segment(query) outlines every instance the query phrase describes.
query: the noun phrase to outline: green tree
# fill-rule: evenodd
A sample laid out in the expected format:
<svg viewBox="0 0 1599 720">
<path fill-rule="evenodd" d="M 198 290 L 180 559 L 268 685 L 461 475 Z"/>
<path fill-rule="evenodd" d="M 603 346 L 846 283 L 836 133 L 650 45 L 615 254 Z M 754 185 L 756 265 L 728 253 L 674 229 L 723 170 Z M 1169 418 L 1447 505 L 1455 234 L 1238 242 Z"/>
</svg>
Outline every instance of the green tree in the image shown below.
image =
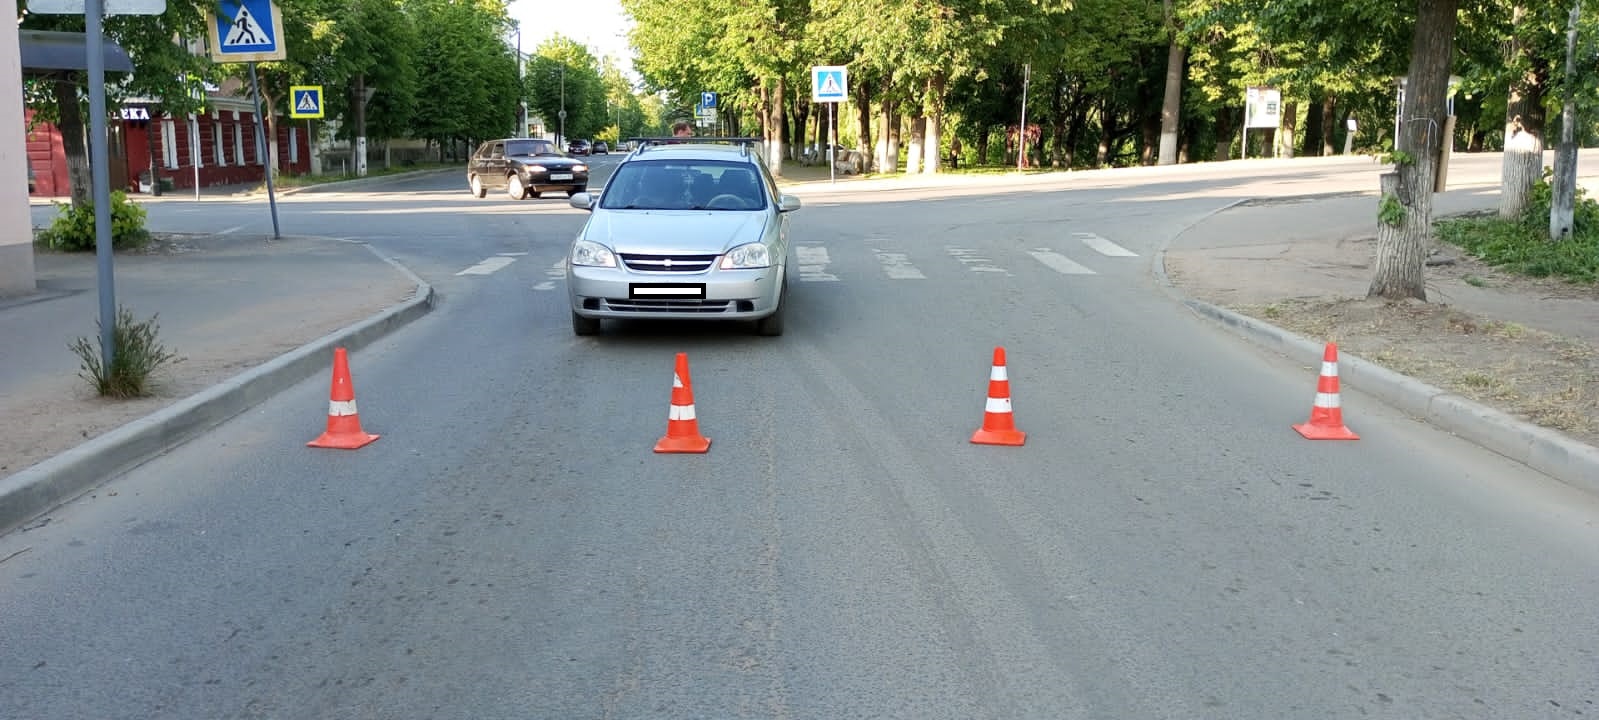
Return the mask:
<svg viewBox="0 0 1599 720">
<path fill-rule="evenodd" d="M 527 71 L 527 88 L 530 108 L 540 114 L 560 132 L 563 144 L 569 138 L 592 138 L 608 126 L 607 85 L 601 76 L 599 62 L 586 47 L 567 37 L 558 35 L 547 40 L 536 49 Z M 564 109 L 564 122 L 560 117 Z"/>
</svg>

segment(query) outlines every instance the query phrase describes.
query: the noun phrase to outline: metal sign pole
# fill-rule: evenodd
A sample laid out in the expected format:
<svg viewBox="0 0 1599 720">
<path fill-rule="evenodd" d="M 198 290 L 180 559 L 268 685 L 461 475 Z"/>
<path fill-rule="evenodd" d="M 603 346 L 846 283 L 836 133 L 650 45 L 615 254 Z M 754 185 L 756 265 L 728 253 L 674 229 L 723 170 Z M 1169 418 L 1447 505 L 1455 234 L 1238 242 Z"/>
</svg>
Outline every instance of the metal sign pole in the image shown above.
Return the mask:
<svg viewBox="0 0 1599 720">
<path fill-rule="evenodd" d="M 108 142 L 104 80 L 103 0 L 87 0 L 85 8 L 86 32 L 88 37 L 87 68 L 89 79 L 90 132 L 89 137 L 93 211 L 95 220 L 96 251 L 98 282 L 102 372 L 109 376 L 115 356 L 115 306 L 113 267 L 113 245 L 110 204 Z"/>
<path fill-rule="evenodd" d="M 836 183 L 836 159 L 834 155 L 834 147 L 837 143 L 836 110 L 837 102 L 829 102 L 829 133 L 830 137 L 826 155 L 829 164 L 830 174 L 830 183 Z"/>
<path fill-rule="evenodd" d="M 275 240 L 281 238 L 275 196 L 273 176 L 275 168 L 271 166 L 267 157 L 268 153 L 265 136 L 265 116 L 263 116 L 256 67 L 257 62 L 251 61 L 249 65 L 256 117 L 256 135 L 259 160 L 264 168 L 268 193 L 273 226 L 273 236 Z"/>
</svg>

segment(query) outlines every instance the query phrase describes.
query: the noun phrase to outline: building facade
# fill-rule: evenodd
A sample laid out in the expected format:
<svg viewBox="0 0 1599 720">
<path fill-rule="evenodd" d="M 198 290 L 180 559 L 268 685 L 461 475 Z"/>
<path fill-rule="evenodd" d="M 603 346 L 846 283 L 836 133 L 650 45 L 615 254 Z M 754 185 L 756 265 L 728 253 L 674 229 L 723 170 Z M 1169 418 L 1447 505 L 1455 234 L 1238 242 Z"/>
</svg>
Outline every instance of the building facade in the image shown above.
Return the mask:
<svg viewBox="0 0 1599 720">
<path fill-rule="evenodd" d="M 151 111 L 146 103 L 127 103 L 108 124 L 111 189 L 133 193 L 153 193 L 155 182 L 174 190 L 223 185 L 263 182 L 267 153 L 257 145 L 255 113 L 251 102 L 229 97 L 208 97 L 206 113 L 176 117 Z M 29 110 L 26 152 L 30 173 L 30 195 L 38 197 L 68 197 L 71 192 L 66 157 L 59 128 L 44 122 L 35 123 Z M 311 172 L 311 155 L 306 121 L 277 120 L 277 166 L 281 174 L 303 174 Z"/>
</svg>

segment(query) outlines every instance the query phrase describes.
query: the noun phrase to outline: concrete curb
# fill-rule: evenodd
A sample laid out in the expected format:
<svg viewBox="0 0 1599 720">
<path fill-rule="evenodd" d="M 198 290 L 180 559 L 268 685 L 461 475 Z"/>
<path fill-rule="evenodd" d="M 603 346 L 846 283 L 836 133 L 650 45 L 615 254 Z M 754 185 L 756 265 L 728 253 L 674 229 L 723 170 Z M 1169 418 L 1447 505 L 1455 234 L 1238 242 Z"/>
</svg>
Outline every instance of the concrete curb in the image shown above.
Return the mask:
<svg viewBox="0 0 1599 720">
<path fill-rule="evenodd" d="M 334 347 L 358 350 L 432 311 L 436 298 L 433 288 L 394 260 L 379 255 L 417 283 L 413 297 L 355 324 L 342 328 L 145 417 L 135 420 L 67 451 L 0 480 L 0 534 L 9 531 L 182 444 L 308 378 L 329 369 Z"/>
<path fill-rule="evenodd" d="M 372 177 L 358 178 L 279 189 L 275 192 L 280 196 L 293 195 L 309 192 L 313 193 L 321 191 L 336 191 L 342 189 L 357 189 L 361 186 L 391 180 L 396 180 L 452 172 L 457 170 L 446 168 L 423 170 L 390 174 Z M 250 197 L 266 194 L 262 191 L 249 193 Z"/>
<path fill-rule="evenodd" d="M 1408 414 L 1583 491 L 1599 496 L 1599 447 L 1587 445 L 1554 430 L 1547 429 L 1396 372 L 1356 356 L 1340 352 L 1340 380 Z M 1244 338 L 1312 367 L 1319 367 L 1326 344 L 1308 339 L 1275 325 L 1185 296 L 1170 280 L 1165 269 L 1167 251 L 1172 241 L 1205 220 L 1200 220 L 1169 239 L 1156 254 L 1153 272 L 1158 283 L 1193 312 L 1241 334 Z M 1244 202 L 1238 202 L 1211 213 L 1207 218 Z"/>
</svg>

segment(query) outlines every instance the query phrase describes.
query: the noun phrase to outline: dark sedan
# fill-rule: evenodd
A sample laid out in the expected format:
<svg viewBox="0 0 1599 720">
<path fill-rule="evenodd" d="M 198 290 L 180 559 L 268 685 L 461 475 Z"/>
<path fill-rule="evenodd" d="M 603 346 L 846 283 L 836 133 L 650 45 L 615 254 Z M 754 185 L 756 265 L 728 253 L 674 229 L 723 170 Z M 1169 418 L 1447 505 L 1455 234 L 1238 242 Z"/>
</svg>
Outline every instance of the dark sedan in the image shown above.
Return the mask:
<svg viewBox="0 0 1599 720">
<path fill-rule="evenodd" d="M 570 197 L 586 190 L 588 179 L 587 165 L 560 152 L 555 144 L 547 140 L 535 138 L 511 138 L 484 142 L 469 160 L 468 175 L 469 188 L 475 197 L 485 197 L 489 189 L 504 188 L 512 199 L 537 198 L 544 192 L 563 191 Z"/>
</svg>

